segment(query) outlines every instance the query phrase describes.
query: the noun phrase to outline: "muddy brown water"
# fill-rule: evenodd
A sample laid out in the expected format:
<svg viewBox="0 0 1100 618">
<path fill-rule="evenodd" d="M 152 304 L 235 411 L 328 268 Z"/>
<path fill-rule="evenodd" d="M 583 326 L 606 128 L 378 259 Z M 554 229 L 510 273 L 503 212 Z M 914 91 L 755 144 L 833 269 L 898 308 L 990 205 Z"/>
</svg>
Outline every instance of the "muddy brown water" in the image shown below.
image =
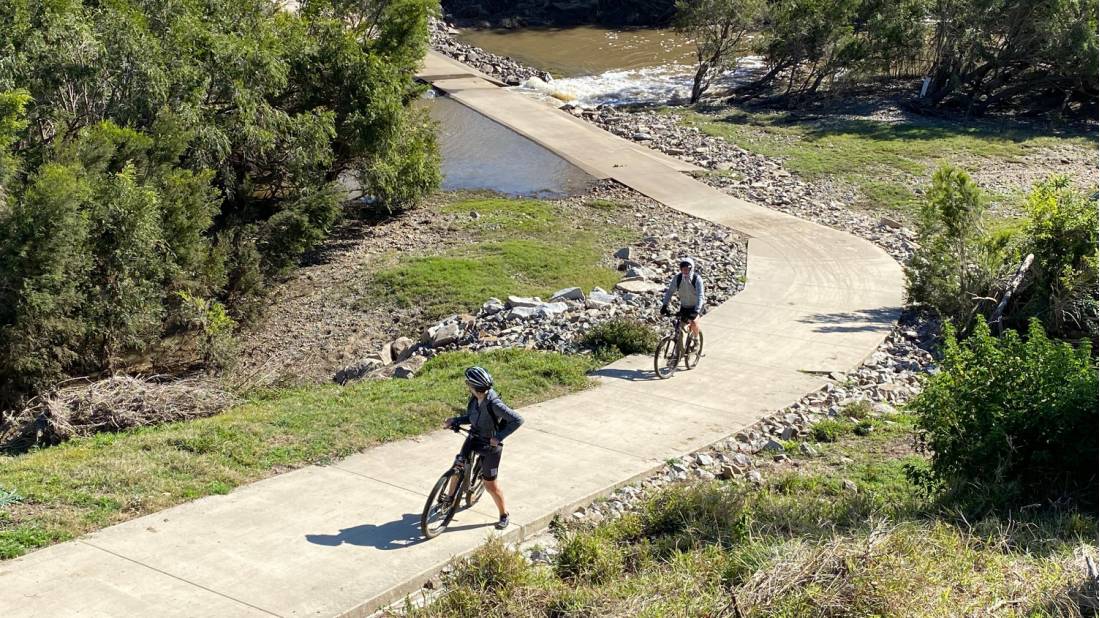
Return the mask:
<svg viewBox="0 0 1100 618">
<path fill-rule="evenodd" d="M 562 29 L 464 30 L 457 36 L 460 40 L 494 53 L 511 57 L 525 64 L 546 70 L 556 77 L 571 77 L 595 75 L 609 71 L 645 68 L 666 65 L 687 65 L 693 62 L 694 45 L 688 38 L 671 30 L 649 29 L 620 31 L 593 27 L 577 27 Z"/>
</svg>

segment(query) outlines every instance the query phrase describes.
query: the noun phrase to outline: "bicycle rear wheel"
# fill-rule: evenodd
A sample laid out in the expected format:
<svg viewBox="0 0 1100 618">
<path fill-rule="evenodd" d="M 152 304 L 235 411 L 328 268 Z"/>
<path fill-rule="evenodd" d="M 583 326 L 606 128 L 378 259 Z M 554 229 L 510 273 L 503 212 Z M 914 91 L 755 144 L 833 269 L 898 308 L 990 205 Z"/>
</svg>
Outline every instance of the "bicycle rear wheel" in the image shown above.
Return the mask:
<svg viewBox="0 0 1100 618">
<path fill-rule="evenodd" d="M 658 345 L 654 354 L 654 367 L 656 375 L 662 379 L 668 379 L 675 371 L 679 361 L 679 355 L 675 339 L 672 337 L 665 337 Z"/>
<path fill-rule="evenodd" d="M 449 501 L 446 501 L 448 486 L 456 470 L 451 469 L 441 476 L 428 496 L 421 518 L 420 526 L 424 536 L 430 539 L 439 535 L 449 524 L 457 510 L 459 487 L 457 486 Z"/>
<path fill-rule="evenodd" d="M 482 464 L 482 460 L 480 456 L 475 456 L 475 460 L 471 469 L 470 475 L 467 480 L 467 484 L 465 494 L 465 506 L 468 508 L 473 506 L 480 498 L 484 492 L 484 480 L 481 475 Z"/>
<path fill-rule="evenodd" d="M 703 334 L 701 330 L 697 336 L 688 335 L 688 341 L 687 348 L 684 355 L 684 363 L 686 368 L 690 370 L 697 366 L 702 354 L 703 346 Z"/>
</svg>

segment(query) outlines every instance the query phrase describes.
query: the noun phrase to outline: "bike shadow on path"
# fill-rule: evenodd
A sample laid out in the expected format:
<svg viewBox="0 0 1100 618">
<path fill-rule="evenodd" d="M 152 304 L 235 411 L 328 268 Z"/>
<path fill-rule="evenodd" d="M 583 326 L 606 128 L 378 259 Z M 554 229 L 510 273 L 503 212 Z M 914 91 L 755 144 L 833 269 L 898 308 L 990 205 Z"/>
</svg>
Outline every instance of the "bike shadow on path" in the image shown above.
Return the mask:
<svg viewBox="0 0 1100 618">
<path fill-rule="evenodd" d="M 400 519 L 379 525 L 373 524 L 364 524 L 340 530 L 337 534 L 305 534 L 306 540 L 312 544 L 335 547 L 346 544 L 358 546 L 371 547 L 382 550 L 394 550 L 407 548 L 428 540 L 422 534 L 420 528 L 420 514 L 404 514 Z M 459 531 L 491 526 L 493 522 L 448 526 L 447 531 Z"/>
<path fill-rule="evenodd" d="M 601 377 L 610 378 L 628 381 L 651 381 L 659 379 L 652 370 L 611 368 L 607 367 L 594 371 L 590 375 L 596 377 Z"/>
</svg>

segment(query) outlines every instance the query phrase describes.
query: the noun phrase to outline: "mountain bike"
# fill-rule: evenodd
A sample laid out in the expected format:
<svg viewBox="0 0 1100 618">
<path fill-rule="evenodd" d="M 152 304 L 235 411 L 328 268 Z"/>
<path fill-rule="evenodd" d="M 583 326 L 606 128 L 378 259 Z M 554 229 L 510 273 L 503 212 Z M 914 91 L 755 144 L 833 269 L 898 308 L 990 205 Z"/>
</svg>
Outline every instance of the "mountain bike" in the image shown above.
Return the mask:
<svg viewBox="0 0 1100 618">
<path fill-rule="evenodd" d="M 656 375 L 662 379 L 668 379 L 677 369 L 682 359 L 686 370 L 693 369 L 698 363 L 702 355 L 703 343 L 703 332 L 699 332 L 698 336 L 692 335 L 678 315 L 672 318 L 673 327 L 672 331 L 660 341 L 654 354 L 654 367 Z M 685 332 L 689 334 L 685 341 Z"/>
<path fill-rule="evenodd" d="M 479 453 L 474 449 L 468 461 L 457 462 L 442 475 L 429 494 L 421 516 L 421 531 L 428 540 L 435 537 L 445 530 L 458 510 L 460 501 L 464 500 L 466 509 L 473 506 L 484 493 L 484 480 L 481 475 L 482 459 Z M 469 435 L 469 430 L 456 426 L 452 431 Z M 457 474 L 459 479 L 451 490 L 451 481 Z"/>
</svg>

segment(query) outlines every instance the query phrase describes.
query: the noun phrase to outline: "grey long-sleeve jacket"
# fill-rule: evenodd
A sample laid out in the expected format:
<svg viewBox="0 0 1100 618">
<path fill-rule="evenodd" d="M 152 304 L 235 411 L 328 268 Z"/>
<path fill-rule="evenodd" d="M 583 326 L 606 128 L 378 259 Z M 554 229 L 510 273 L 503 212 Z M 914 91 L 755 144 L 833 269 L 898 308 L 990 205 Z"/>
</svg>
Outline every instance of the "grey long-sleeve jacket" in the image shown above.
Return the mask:
<svg viewBox="0 0 1100 618">
<path fill-rule="evenodd" d="M 486 441 L 495 438 L 500 442 L 517 429 L 524 421 L 521 416 L 505 404 L 495 390 L 490 389 L 483 401 L 479 402 L 476 397 L 471 396 L 468 402 L 465 415 L 452 418 L 451 422 L 458 425 L 469 424 L 473 435 Z"/>
<path fill-rule="evenodd" d="M 701 276 L 693 268 L 690 273 L 687 279 L 694 289 L 696 300 L 694 306 L 698 308 L 701 313 L 705 307 L 706 298 L 705 293 L 705 287 Z M 663 296 L 662 305 L 667 305 L 674 293 L 677 293 L 683 277 L 681 273 L 677 273 L 672 278 Z M 683 296 L 679 296 L 681 306 L 686 306 Z"/>
</svg>

